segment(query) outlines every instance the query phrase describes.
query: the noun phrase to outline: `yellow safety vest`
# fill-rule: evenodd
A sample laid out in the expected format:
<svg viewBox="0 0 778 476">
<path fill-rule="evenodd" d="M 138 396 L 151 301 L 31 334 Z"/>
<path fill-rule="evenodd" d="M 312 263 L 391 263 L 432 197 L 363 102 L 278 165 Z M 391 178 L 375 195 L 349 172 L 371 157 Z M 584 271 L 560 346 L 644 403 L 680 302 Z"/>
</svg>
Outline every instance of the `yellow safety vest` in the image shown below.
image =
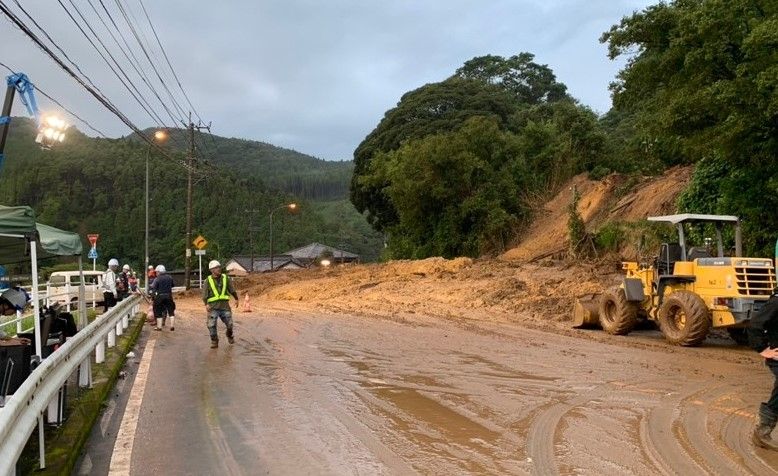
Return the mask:
<svg viewBox="0 0 778 476">
<path fill-rule="evenodd" d="M 216 284 L 213 276 L 208 276 L 207 281 L 210 287 L 213 296 L 207 299 L 207 303 L 210 303 L 218 301 L 230 301 L 230 296 L 227 291 L 228 288 L 227 283 L 227 276 L 222 274 L 222 285 L 221 294 L 217 289 Z"/>
</svg>

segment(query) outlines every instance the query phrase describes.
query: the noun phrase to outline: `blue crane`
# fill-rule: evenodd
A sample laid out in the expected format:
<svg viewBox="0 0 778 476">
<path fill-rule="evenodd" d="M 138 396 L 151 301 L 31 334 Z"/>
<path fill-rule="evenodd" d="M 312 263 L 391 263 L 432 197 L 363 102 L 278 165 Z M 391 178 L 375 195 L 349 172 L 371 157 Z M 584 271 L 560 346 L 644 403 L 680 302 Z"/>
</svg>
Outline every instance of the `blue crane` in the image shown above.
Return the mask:
<svg viewBox="0 0 778 476">
<path fill-rule="evenodd" d="M 67 126 L 63 120 L 53 117 L 41 118 L 34 92 L 34 85 L 25 73 L 15 73 L 7 76 L 7 90 L 0 118 L 0 167 L 1 169 L 5 159 L 4 150 L 11 120 L 11 112 L 15 94 L 18 92 L 21 101 L 25 106 L 29 116 L 34 118 L 39 129 L 36 141 L 44 148 L 48 148 L 53 144 L 64 140 L 64 132 Z"/>
</svg>

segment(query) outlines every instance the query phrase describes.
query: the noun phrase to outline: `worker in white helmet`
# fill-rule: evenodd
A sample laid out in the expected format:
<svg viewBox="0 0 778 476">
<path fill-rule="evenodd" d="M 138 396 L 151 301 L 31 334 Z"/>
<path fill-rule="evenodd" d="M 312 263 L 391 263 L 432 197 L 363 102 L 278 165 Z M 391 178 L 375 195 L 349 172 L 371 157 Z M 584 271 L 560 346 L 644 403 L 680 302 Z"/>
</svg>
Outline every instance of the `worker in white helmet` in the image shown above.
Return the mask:
<svg viewBox="0 0 778 476">
<path fill-rule="evenodd" d="M 116 285 L 117 277 L 116 271 L 118 270 L 119 264 L 118 259 L 113 258 L 108 261 L 108 269 L 103 273 L 103 277 L 102 285 L 104 301 L 104 312 L 108 312 L 108 309 L 116 305 L 117 301 L 117 289 Z"/>
<path fill-rule="evenodd" d="M 211 348 L 218 348 L 217 322 L 220 318 L 226 327 L 226 335 L 227 339 L 230 344 L 234 344 L 234 337 L 232 316 L 231 309 L 229 302 L 231 296 L 238 300 L 238 295 L 234 288 L 230 279 L 225 273 L 222 273 L 221 264 L 216 260 L 209 261 L 209 269 L 211 273 L 206 279 L 205 285 L 203 287 L 203 301 L 206 307 L 208 317 L 207 321 L 211 342 Z"/>
<path fill-rule="evenodd" d="M 155 330 L 160 331 L 165 325 L 167 317 L 170 319 L 170 330 L 175 331 L 175 303 L 173 299 L 172 289 L 174 285 L 172 276 L 166 273 L 166 267 L 161 264 L 156 267 L 157 276 L 150 286 L 151 295 L 153 296 L 153 310 L 156 321 L 156 325 Z"/>
</svg>

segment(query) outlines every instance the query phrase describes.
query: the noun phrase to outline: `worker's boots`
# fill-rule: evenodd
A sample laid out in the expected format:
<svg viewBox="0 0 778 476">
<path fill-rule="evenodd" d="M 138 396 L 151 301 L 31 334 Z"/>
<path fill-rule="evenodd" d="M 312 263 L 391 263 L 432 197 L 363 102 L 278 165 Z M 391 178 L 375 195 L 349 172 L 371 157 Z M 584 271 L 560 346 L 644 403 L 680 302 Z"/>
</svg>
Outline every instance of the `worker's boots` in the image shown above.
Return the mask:
<svg viewBox="0 0 778 476">
<path fill-rule="evenodd" d="M 778 443 L 771 438 L 771 434 L 773 430 L 778 422 L 778 415 L 774 412 L 766 405 L 762 402 L 759 412 L 759 421 L 752 436 L 753 443 L 759 447 L 778 451 Z"/>
<path fill-rule="evenodd" d="M 229 344 L 234 344 L 234 339 L 232 329 L 228 329 L 226 333 L 226 336 Z"/>
<path fill-rule="evenodd" d="M 156 331 L 160 331 L 162 330 L 163 320 L 162 318 L 157 318 L 156 321 L 156 325 L 155 329 Z"/>
<path fill-rule="evenodd" d="M 170 316 L 170 330 L 173 331 L 175 330 L 175 316 Z"/>
<path fill-rule="evenodd" d="M 212 339 L 211 342 L 210 348 L 218 348 L 218 339 Z"/>
</svg>

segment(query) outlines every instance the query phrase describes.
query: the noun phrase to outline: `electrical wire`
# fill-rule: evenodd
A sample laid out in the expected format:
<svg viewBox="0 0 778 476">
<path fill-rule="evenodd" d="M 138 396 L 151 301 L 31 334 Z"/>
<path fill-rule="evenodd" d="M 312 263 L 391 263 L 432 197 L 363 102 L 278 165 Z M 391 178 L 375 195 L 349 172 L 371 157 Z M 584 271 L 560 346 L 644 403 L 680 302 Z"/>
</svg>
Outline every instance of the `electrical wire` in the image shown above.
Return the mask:
<svg viewBox="0 0 778 476">
<path fill-rule="evenodd" d="M 37 84 L 33 84 L 35 88 L 35 90 L 55 104 L 70 115 L 79 121 L 88 128 L 100 136 L 104 138 L 108 138 L 108 136 L 104 133 L 95 127 L 87 121 L 71 110 L 69 109 L 56 99 L 51 96 L 41 89 Z M 16 74 L 16 71 L 0 61 L 0 66 L 5 68 L 13 74 Z"/>
<path fill-rule="evenodd" d="M 99 44 L 104 48 L 101 50 L 61 0 L 57 0 L 59 4 L 74 24 L 95 50 L 125 88 L 141 107 L 158 126 L 164 126 L 164 121 L 143 95 L 138 89 L 121 66 L 83 16 L 78 8 L 73 5 L 77 13 L 80 17 Z M 103 49 L 111 60 L 110 62 L 103 51 Z"/>
<path fill-rule="evenodd" d="M 191 109 L 200 122 L 204 122 L 197 111 L 194 107 L 179 78 L 161 42 L 159 37 L 142 0 L 138 0 L 144 14 L 150 26 L 157 43 L 178 86 Z"/>
<path fill-rule="evenodd" d="M 194 166 L 190 167 L 189 163 L 171 156 L 152 139 L 144 134 L 132 121 L 107 98 L 97 86 L 93 84 L 76 63 L 68 57 L 64 51 L 19 4 L 20 8 L 52 44 L 54 48 L 61 52 L 73 66 L 72 68 L 61 58 L 15 13 L 8 6 L 4 1 L 0 0 L 0 11 L 40 49 L 83 88 L 88 92 L 102 105 L 117 117 L 145 142 L 163 156 L 177 163 L 186 169 L 198 175 L 209 174 L 198 170 Z M 84 77 L 76 73 L 73 68 L 80 72 Z"/>
<path fill-rule="evenodd" d="M 144 45 L 140 37 L 127 12 L 119 0 L 114 0 L 130 30 L 141 48 L 141 49 L 155 74 L 170 98 L 175 107 L 183 114 L 183 110 L 165 82 L 151 57 L 148 50 Z M 98 0 L 101 2 L 104 0 Z"/>
</svg>

